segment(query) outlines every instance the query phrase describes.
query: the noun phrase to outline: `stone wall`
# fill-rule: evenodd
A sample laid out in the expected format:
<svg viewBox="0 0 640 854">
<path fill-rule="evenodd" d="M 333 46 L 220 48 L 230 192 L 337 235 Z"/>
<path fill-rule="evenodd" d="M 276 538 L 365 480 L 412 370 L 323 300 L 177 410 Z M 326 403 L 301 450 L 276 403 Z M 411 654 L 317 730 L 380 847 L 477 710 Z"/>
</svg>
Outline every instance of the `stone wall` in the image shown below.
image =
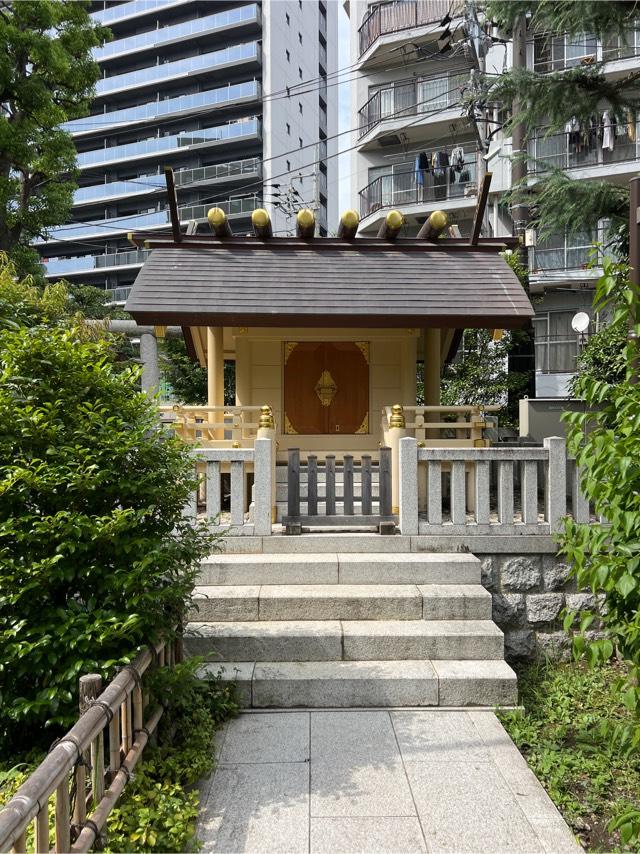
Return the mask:
<svg viewBox="0 0 640 854">
<path fill-rule="evenodd" d="M 508 661 L 530 660 L 541 654 L 555 658 L 566 658 L 570 651 L 570 641 L 562 626 L 561 613 L 565 607 L 577 611 L 595 608 L 595 597 L 589 592 L 577 592 L 574 579 L 568 579 L 569 569 L 556 555 L 547 553 L 479 555 L 482 562 L 482 582 L 493 596 L 493 619 L 505 634 L 505 654 Z"/>
</svg>

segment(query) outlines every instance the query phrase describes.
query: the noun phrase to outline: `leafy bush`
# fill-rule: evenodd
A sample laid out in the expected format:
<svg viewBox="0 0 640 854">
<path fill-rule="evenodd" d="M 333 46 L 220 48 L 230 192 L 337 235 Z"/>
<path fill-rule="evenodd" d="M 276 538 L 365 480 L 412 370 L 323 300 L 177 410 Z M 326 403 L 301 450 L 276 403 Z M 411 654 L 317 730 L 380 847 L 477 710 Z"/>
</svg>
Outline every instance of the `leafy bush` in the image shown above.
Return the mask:
<svg viewBox="0 0 640 854">
<path fill-rule="evenodd" d="M 640 808 L 640 757 L 624 755 L 608 737 L 612 727 L 628 725 L 632 720 L 632 713 L 621 703 L 617 685 L 624 672 L 624 666 L 611 664 L 589 668 L 582 663 L 560 664 L 540 663 L 519 674 L 520 701 L 524 709 L 500 713 L 501 721 L 554 802 L 587 850 L 620 850 L 620 842 L 628 850 L 638 850 L 638 840 L 633 841 L 634 830 L 628 818 L 631 812 Z"/>
<path fill-rule="evenodd" d="M 0 412 L 0 746 L 17 748 L 22 736 L 31 739 L 41 724 L 67 726 L 75 719 L 77 678 L 80 673 L 99 672 L 107 679 L 138 645 L 150 643 L 181 620 L 193 586 L 198 560 L 215 546 L 205 527 L 193 528 L 181 514 L 194 482 L 192 461 L 181 442 L 162 431 L 153 402 L 137 391 L 138 368 L 115 366 L 110 341 L 65 315 L 68 297 L 63 287 L 48 289 L 42 296 L 26 282 L 16 284 L 11 267 L 0 262 Z"/>
<path fill-rule="evenodd" d="M 162 851 L 178 851 L 191 850 L 196 847 L 195 826 L 198 813 L 198 794 L 192 786 L 213 771 L 215 729 L 227 718 L 236 714 L 238 709 L 233 683 L 223 682 L 219 677 L 205 680 L 196 679 L 195 672 L 198 662 L 192 660 L 171 670 L 166 668 L 155 671 L 151 685 L 153 695 L 162 698 L 165 710 L 159 726 L 157 747 L 147 747 L 140 771 L 136 770 L 133 781 L 126 788 L 117 808 L 112 813 L 108 822 L 108 850 L 113 852 Z"/>
<path fill-rule="evenodd" d="M 621 746 L 637 750 L 640 745 L 640 385 L 633 381 L 637 345 L 634 341 L 624 348 L 624 379 L 616 383 L 616 377 L 600 378 L 590 372 L 579 377 L 576 389 L 586 403 L 587 412 L 567 414 L 569 450 L 574 454 L 582 470 L 582 489 L 594 506 L 598 518 L 607 519 L 606 523 L 579 524 L 568 518 L 561 539 L 561 549 L 572 564 L 572 571 L 580 588 L 588 588 L 605 598 L 600 616 L 606 636 L 594 640 L 585 634 L 595 619 L 595 614 L 582 615 L 580 626 L 583 633 L 574 639 L 574 648 L 577 654 L 585 653 L 592 662 L 607 660 L 615 649 L 628 666 L 628 678 L 620 682 L 620 696 L 626 707 L 634 713 L 633 724 L 618 727 L 615 734 Z M 613 325 L 627 329 L 633 308 L 640 296 L 629 283 L 627 267 L 605 259 L 604 275 L 598 281 L 594 305 L 597 310 L 614 309 Z M 569 613 L 565 621 L 565 628 L 572 626 L 575 615 Z"/>
</svg>

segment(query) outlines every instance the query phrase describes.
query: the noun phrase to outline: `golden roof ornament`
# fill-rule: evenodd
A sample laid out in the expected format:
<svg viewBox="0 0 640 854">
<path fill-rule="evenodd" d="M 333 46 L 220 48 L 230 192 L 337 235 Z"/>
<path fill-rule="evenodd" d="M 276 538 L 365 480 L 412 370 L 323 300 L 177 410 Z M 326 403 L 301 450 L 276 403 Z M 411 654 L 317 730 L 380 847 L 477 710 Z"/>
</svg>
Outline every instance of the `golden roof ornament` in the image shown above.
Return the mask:
<svg viewBox="0 0 640 854">
<path fill-rule="evenodd" d="M 406 425 L 403 406 L 399 404 L 392 405 L 391 413 L 392 412 L 389 423 L 389 428 L 398 428 L 405 429 Z"/>
<path fill-rule="evenodd" d="M 259 428 L 264 429 L 273 429 L 275 425 L 274 424 L 274 420 L 272 410 L 270 405 L 262 405 L 260 411 L 261 413 L 259 419 Z"/>
</svg>

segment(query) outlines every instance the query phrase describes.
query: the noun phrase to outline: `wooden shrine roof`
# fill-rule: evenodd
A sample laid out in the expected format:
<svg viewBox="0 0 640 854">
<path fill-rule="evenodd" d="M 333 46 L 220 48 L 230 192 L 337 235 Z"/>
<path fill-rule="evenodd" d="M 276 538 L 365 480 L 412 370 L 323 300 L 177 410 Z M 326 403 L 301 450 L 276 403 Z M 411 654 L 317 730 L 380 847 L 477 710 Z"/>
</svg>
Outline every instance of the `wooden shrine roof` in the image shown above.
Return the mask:
<svg viewBox="0 0 640 854">
<path fill-rule="evenodd" d="M 126 308 L 139 323 L 176 324 L 185 326 L 428 327 L 466 327 L 509 328 L 525 324 L 535 313 L 517 277 L 499 253 L 506 244 L 485 239 L 472 246 L 466 241 L 445 238 L 434 243 L 408 238 L 391 241 L 375 238 L 338 239 L 330 238 L 274 238 L 263 240 L 253 237 L 223 239 L 186 237 L 177 244 L 166 238 L 146 242 L 153 249 L 134 283 Z"/>
</svg>

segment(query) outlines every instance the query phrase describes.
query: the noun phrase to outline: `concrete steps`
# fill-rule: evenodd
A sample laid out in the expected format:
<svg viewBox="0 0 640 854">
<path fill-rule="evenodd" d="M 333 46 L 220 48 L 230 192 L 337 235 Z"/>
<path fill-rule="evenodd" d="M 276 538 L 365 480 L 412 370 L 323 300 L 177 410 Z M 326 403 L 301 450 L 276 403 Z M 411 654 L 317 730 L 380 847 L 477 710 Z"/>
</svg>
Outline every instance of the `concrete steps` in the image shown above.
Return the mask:
<svg viewBox="0 0 640 854">
<path fill-rule="evenodd" d="M 194 591 L 195 602 L 190 617 L 196 621 L 219 622 L 233 621 L 336 620 L 491 620 L 492 602 L 490 593 L 478 585 L 423 585 L 401 584 L 392 585 L 318 584 L 286 584 L 276 585 L 197 586 Z"/>
<path fill-rule="evenodd" d="M 326 543 L 362 543 L 364 549 L 386 544 L 392 537 L 353 538 L 328 537 L 322 550 L 308 551 L 309 543 L 322 544 L 322 536 L 282 538 L 291 550 L 275 553 L 214 555 L 202 562 L 190 623 L 185 632 L 185 650 L 204 659 L 203 672 L 223 672 L 223 678 L 236 680 L 243 704 L 258 707 L 320 707 L 458 705 L 510 705 L 516 702 L 516 677 L 503 659 L 503 635 L 491 619 L 491 596 L 480 584 L 480 561 L 471 554 L 431 554 L 385 551 L 325 551 Z"/>
</svg>

